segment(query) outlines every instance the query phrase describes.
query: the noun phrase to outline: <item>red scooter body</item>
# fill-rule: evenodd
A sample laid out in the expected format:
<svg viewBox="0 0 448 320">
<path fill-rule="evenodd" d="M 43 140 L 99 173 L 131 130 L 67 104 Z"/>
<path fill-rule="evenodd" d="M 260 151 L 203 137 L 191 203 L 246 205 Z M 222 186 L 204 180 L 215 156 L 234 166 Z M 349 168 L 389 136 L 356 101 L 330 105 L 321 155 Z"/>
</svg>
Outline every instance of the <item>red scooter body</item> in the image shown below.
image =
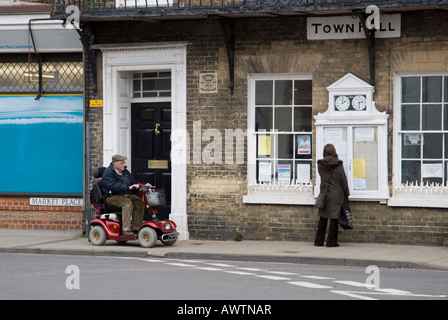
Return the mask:
<svg viewBox="0 0 448 320">
<path fill-rule="evenodd" d="M 138 240 L 141 246 L 148 248 L 153 247 L 158 239 L 165 245 L 172 245 L 177 241 L 178 237 L 177 226 L 172 220 L 158 220 L 156 216 L 157 214 L 157 209 L 149 203 L 151 193 L 156 192 L 155 187 L 151 187 L 141 184 L 138 192 L 144 200 L 147 209 L 151 212 L 152 220 L 143 222 L 138 231 L 134 236 L 126 237 L 122 236 L 121 211 L 117 208 L 111 208 L 106 203 L 105 198 L 101 190 L 101 180 L 97 180 L 93 184 L 90 198 L 92 206 L 95 208 L 97 218 L 90 223 L 89 241 L 96 246 L 103 245 L 108 240 L 114 240 L 120 243 L 131 241 Z M 95 170 L 95 177 L 100 178 L 104 169 L 100 168 Z M 164 205 L 159 203 L 156 205 Z"/>
</svg>

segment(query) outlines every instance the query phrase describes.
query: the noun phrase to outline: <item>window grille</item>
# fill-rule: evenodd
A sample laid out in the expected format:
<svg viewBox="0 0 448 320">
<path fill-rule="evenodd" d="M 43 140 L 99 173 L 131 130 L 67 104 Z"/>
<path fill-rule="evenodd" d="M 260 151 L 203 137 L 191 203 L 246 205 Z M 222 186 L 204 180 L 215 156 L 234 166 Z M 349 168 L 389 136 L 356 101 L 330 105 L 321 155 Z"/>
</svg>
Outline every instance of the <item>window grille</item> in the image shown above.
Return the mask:
<svg viewBox="0 0 448 320">
<path fill-rule="evenodd" d="M 58 55 L 43 55 L 41 68 L 42 76 L 42 93 L 79 93 L 83 91 L 83 67 L 81 55 L 68 55 L 60 54 Z M 0 56 L 0 93 L 5 94 L 35 93 L 39 91 L 39 65 L 37 55 L 20 55 Z"/>
</svg>

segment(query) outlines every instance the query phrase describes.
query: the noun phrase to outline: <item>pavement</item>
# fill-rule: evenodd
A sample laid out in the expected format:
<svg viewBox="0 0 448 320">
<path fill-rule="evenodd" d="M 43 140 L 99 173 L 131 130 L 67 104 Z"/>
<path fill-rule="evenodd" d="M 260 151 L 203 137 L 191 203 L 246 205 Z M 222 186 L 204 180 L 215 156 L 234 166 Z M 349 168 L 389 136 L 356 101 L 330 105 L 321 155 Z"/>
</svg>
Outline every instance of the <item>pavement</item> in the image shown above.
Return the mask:
<svg viewBox="0 0 448 320">
<path fill-rule="evenodd" d="M 405 268 L 428 269 L 448 271 L 448 247 L 437 246 L 405 245 L 371 243 L 340 243 L 339 247 L 329 248 L 325 247 L 315 247 L 312 242 L 282 241 L 262 241 L 244 240 L 240 241 L 228 240 L 180 240 L 171 246 L 165 246 L 159 240 L 155 247 L 149 249 L 141 247 L 137 241 L 131 241 L 124 244 L 119 244 L 114 241 L 108 241 L 102 246 L 94 246 L 84 237 L 79 234 L 50 231 L 27 231 L 0 229 L 0 252 L 73 255 L 113 256 L 134 257 L 150 257 L 180 259 L 194 259 L 289 263 L 304 264 L 315 264 L 365 267 L 372 265 L 388 268 Z"/>
</svg>

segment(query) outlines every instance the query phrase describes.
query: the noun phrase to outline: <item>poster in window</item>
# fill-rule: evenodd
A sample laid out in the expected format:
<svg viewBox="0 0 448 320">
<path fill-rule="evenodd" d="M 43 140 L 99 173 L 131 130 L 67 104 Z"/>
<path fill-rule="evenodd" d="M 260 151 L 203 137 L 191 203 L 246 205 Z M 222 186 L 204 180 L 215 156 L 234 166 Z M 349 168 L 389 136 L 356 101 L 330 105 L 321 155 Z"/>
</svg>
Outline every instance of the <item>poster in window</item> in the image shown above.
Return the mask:
<svg viewBox="0 0 448 320">
<path fill-rule="evenodd" d="M 1 150 L 8 150 L 8 166 L 0 180 L 0 192 L 23 193 L 81 194 L 83 190 L 83 96 L 78 94 L 72 95 L 43 95 L 39 100 L 35 100 L 35 95 L 8 95 L 0 96 L 0 136 L 9 138 L 1 140 Z"/>
<path fill-rule="evenodd" d="M 311 139 L 310 135 L 300 134 L 298 134 L 297 137 L 297 154 L 300 155 L 307 155 L 311 154 Z"/>
<path fill-rule="evenodd" d="M 278 182 L 282 184 L 290 184 L 291 180 L 291 166 L 288 164 L 278 164 Z"/>
<path fill-rule="evenodd" d="M 419 134 L 415 134 L 407 133 L 405 134 L 404 145 L 420 145 L 421 143 L 421 135 Z"/>
</svg>

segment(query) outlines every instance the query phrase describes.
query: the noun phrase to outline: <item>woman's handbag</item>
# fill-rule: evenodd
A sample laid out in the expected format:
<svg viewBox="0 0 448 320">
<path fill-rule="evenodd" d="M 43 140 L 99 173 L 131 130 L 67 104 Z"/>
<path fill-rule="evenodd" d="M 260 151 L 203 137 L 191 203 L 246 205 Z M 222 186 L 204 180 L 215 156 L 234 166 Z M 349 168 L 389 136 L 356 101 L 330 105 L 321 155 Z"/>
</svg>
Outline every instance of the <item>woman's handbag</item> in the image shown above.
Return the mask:
<svg viewBox="0 0 448 320">
<path fill-rule="evenodd" d="M 321 191 L 317 197 L 315 202 L 315 206 L 318 208 L 323 209 L 325 208 L 326 197 L 326 193 L 328 188 L 329 181 L 331 180 L 331 177 L 333 173 L 334 168 L 329 175 L 329 180 L 325 187 L 325 190 L 323 194 Z"/>
<path fill-rule="evenodd" d="M 339 225 L 345 230 L 354 229 L 354 220 L 349 206 L 349 202 L 348 197 L 345 197 L 345 199 L 340 211 L 339 215 L 338 220 Z"/>
<path fill-rule="evenodd" d="M 326 194 L 324 193 L 320 193 L 316 199 L 315 205 L 318 209 L 319 208 L 323 209 L 325 206 Z"/>
</svg>

